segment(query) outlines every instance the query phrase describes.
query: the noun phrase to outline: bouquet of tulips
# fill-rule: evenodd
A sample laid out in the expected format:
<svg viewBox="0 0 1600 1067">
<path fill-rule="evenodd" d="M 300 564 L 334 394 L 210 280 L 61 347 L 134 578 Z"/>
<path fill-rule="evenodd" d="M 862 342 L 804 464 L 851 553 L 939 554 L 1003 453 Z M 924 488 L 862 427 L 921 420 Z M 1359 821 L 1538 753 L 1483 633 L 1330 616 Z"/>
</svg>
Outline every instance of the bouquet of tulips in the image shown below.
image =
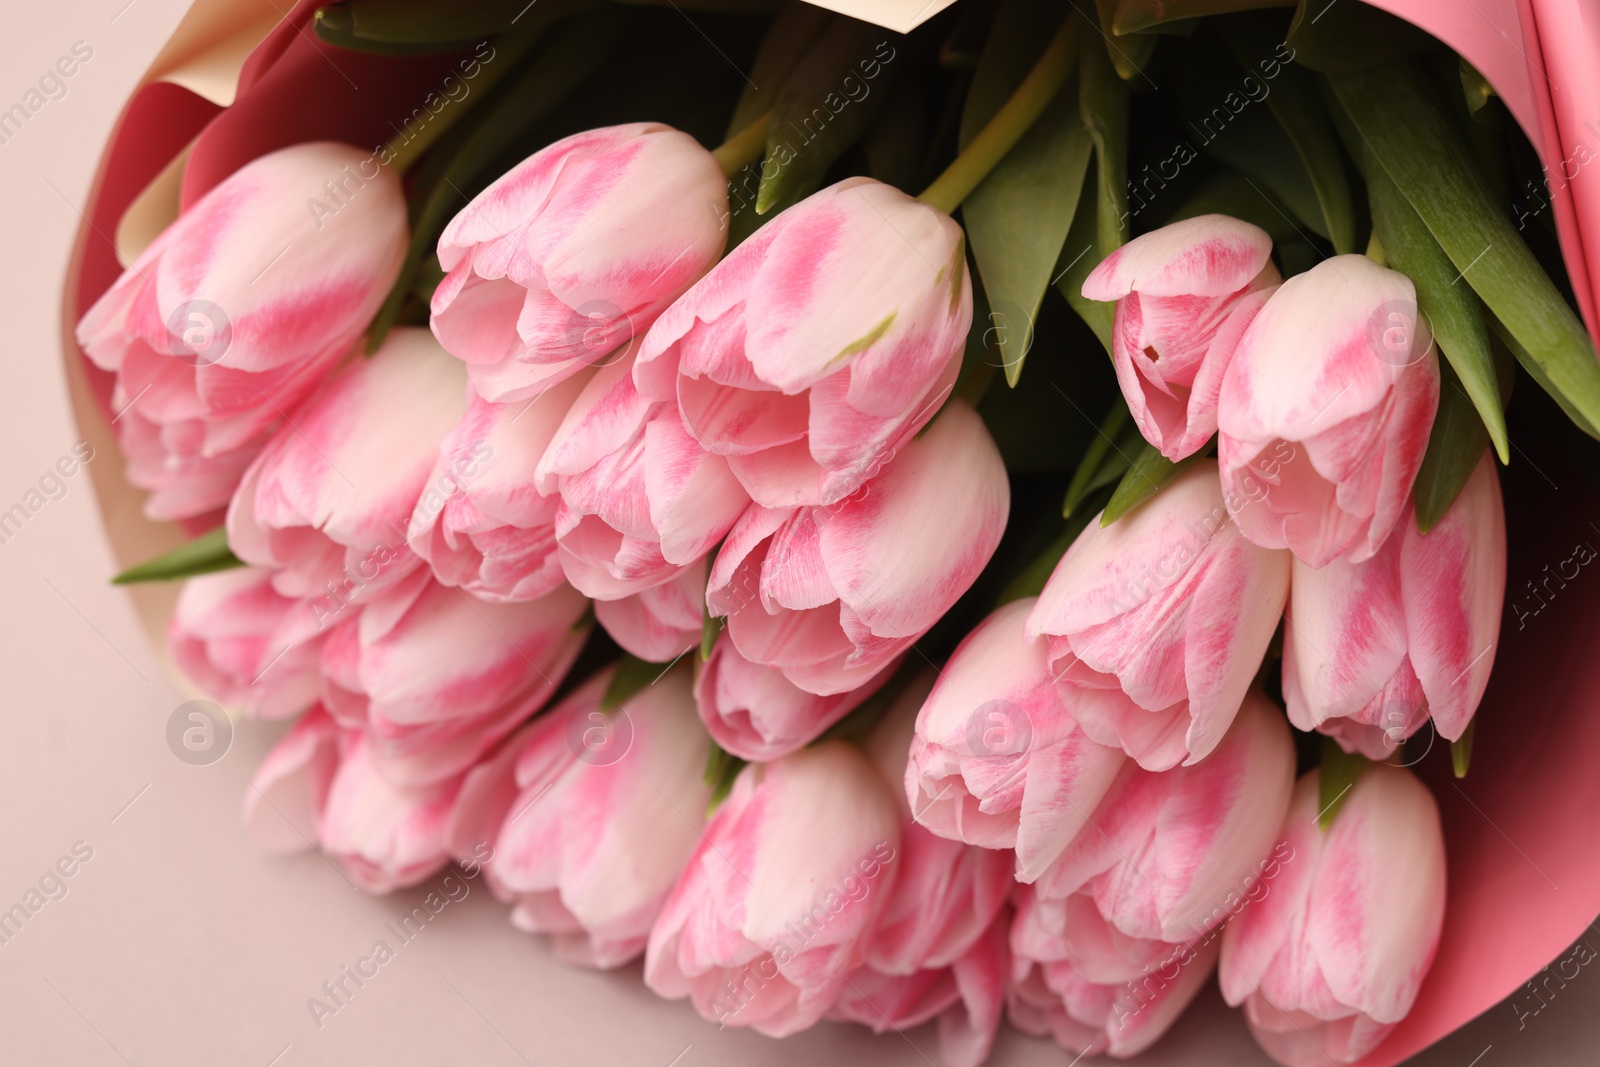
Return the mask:
<svg viewBox="0 0 1600 1067">
<path fill-rule="evenodd" d="M 265 848 L 321 850 L 375 894 L 417 884 L 453 861 L 483 874 L 518 929 L 543 934 L 574 964 L 610 969 L 643 956 L 645 983 L 715 1022 L 781 1037 L 831 1018 L 896 1031 L 934 1020 L 947 1065 L 982 1064 L 1003 1018 L 1078 1055 L 1133 1056 L 1160 1038 L 1213 976 L 1271 1057 L 1287 1065 L 1358 1062 L 1410 1013 L 1435 957 L 1450 900 L 1438 784 L 1469 774 L 1474 718 L 1494 670 L 1508 581 L 1501 467 L 1513 457 L 1508 401 L 1583 458 L 1600 432 L 1600 363 L 1583 324 L 1588 278 L 1569 278 L 1552 212 L 1503 206 L 1539 159 L 1487 77 L 1434 37 L 1362 3 L 962 1 L 902 34 L 801 3 L 713 0 L 683 5 L 342 0 L 299 6 L 249 60 L 236 104 L 207 117 L 184 163 L 181 211 L 99 288 L 76 326 L 148 517 L 181 522 L 195 539 L 117 580 L 185 580 L 169 629 L 172 658 L 198 689 L 236 713 L 293 722 L 254 775 L 243 817 Z M 253 127 L 333 75 L 359 74 L 365 111 L 341 124 Z"/>
</svg>

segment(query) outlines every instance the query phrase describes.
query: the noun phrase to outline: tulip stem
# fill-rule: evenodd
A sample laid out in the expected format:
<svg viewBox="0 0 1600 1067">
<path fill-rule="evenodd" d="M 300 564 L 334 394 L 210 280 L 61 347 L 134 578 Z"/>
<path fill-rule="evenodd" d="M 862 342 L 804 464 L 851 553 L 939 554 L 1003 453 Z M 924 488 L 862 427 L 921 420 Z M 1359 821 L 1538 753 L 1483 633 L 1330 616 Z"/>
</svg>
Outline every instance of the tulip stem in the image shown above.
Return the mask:
<svg viewBox="0 0 1600 1067">
<path fill-rule="evenodd" d="M 1388 267 L 1387 258 L 1376 228 L 1374 227 L 1364 254 L 1380 266 Z"/>
<path fill-rule="evenodd" d="M 766 132 L 772 112 L 768 110 L 712 152 L 724 173 L 730 179 L 741 171 L 744 167 L 760 158 L 764 153 L 766 145 Z"/>
<path fill-rule="evenodd" d="M 1079 53 L 1077 43 L 1081 23 L 1074 14 L 1064 22 L 1030 72 L 1009 99 L 968 145 L 917 199 L 948 214 L 952 213 L 1016 144 L 1039 117 L 1063 86 L 1075 68 Z"/>
<path fill-rule="evenodd" d="M 443 106 L 435 113 L 425 105 L 413 111 L 395 137 L 380 150 L 379 159 L 395 169 L 396 174 L 404 174 L 470 109 L 465 102 L 475 94 L 487 94 L 496 83 L 512 71 L 526 54 L 543 35 L 542 31 L 499 36 L 494 43 L 498 46 L 489 57 L 480 61 L 476 83 L 460 101 L 445 97 Z M 420 112 L 424 117 L 422 123 L 414 125 L 413 120 Z"/>
</svg>

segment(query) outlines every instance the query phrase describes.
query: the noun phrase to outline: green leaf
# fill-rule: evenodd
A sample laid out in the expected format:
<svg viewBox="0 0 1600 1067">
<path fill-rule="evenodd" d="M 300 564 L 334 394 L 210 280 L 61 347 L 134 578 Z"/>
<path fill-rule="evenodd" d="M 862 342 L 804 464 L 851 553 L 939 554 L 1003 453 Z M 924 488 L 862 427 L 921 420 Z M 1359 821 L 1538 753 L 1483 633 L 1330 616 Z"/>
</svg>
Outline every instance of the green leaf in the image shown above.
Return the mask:
<svg viewBox="0 0 1600 1067">
<path fill-rule="evenodd" d="M 595 0 L 539 0 L 534 5 L 525 0 L 475 0 L 470 4 L 442 4 L 434 0 L 347 0 L 318 8 L 312 22 L 317 38 L 341 48 L 393 55 L 417 54 L 450 50 L 499 33 L 536 31 L 595 4 Z"/>
<path fill-rule="evenodd" d="M 243 566 L 243 561 L 233 554 L 227 543 L 226 527 L 220 526 L 210 532 L 152 559 L 123 571 L 111 579 L 113 585 L 125 585 L 156 581 L 171 581 Z"/>
<path fill-rule="evenodd" d="M 1092 172 L 1088 177 L 1076 212 L 1056 267 L 1055 284 L 1070 306 L 1090 328 L 1102 344 L 1107 355 L 1111 354 L 1115 305 L 1111 302 L 1094 301 L 1082 296 L 1082 286 L 1088 275 L 1105 257 L 1098 250 L 1098 211 L 1106 203 L 1097 193 L 1098 179 Z"/>
<path fill-rule="evenodd" d="M 703 777 L 704 784 L 712 790 L 709 800 L 707 814 L 708 818 L 729 794 L 740 773 L 748 762 L 727 752 L 712 741 L 709 749 Z"/>
<path fill-rule="evenodd" d="M 1600 440 L 1600 427 L 1588 420 L 1584 413 L 1558 391 L 1542 366 L 1510 331 L 1504 324 L 1491 315 L 1487 321 L 1491 331 L 1523 368 L 1560 407 L 1575 426 L 1590 437 Z"/>
<path fill-rule="evenodd" d="M 1123 456 L 1119 449 L 1114 455 L 1113 449 L 1117 439 L 1131 422 L 1130 411 L 1120 393 L 1091 440 L 1070 482 L 1064 499 L 1062 512 L 1063 518 L 1070 518 L 1077 506 L 1089 492 L 1110 480 L 1103 478 L 1103 472 L 1121 457 L 1123 472 L 1131 464 L 1131 460 Z"/>
<path fill-rule="evenodd" d="M 1458 740 L 1451 742 L 1452 769 L 1455 778 L 1462 779 L 1467 776 L 1473 747 L 1476 719 L 1469 721 L 1464 733 Z"/>
<path fill-rule="evenodd" d="M 652 684 L 664 674 L 663 664 L 646 661 L 626 653 L 617 663 L 615 671 L 600 702 L 599 709 L 607 713 L 617 710 L 638 693 Z"/>
<path fill-rule="evenodd" d="M 1156 37 L 1148 35 L 1115 36 L 1112 27 L 1118 0 L 1095 0 L 1100 33 L 1083 37 L 1086 43 L 1092 43 L 1097 50 L 1109 59 L 1117 75 L 1125 81 L 1140 75 L 1151 59 L 1158 42 Z"/>
<path fill-rule="evenodd" d="M 1286 8 L 1295 6 L 1296 0 L 1114 0 L 1110 28 L 1111 33 L 1118 36 L 1146 31 L 1165 24 L 1212 15 L 1271 8 Z"/>
<path fill-rule="evenodd" d="M 796 64 L 777 94 L 767 132 L 765 159 L 756 204 L 756 214 L 766 215 L 774 205 L 817 188 L 829 167 L 869 129 L 882 109 L 897 70 L 898 52 L 905 49 L 904 38 L 867 23 L 837 16 Z M 847 87 L 858 84 L 866 90 L 857 97 Z"/>
<path fill-rule="evenodd" d="M 1033 339 L 1034 324 L 1078 205 L 1092 145 L 1079 117 L 1073 93 L 1064 89 L 1016 145 L 963 202 L 963 220 L 998 333 L 997 345 L 1008 384 L 1015 387 Z"/>
<path fill-rule="evenodd" d="M 1482 422 L 1502 463 L 1510 461 L 1508 436 L 1482 304 L 1470 287 L 1460 281 L 1461 277 L 1426 226 L 1369 150 L 1365 170 L 1374 226 L 1390 267 L 1411 278 L 1416 288 L 1419 311 Z"/>
<path fill-rule="evenodd" d="M 492 96 L 493 104 L 473 127 L 443 145 L 425 162 L 417 184 L 429 190 L 411 219 L 411 239 L 398 278 L 374 320 L 365 349 L 369 355 L 376 351 L 394 324 L 427 257 L 434 252 L 441 233 L 455 213 L 465 206 L 463 189 L 534 123 L 549 115 L 565 96 L 598 67 L 626 23 L 627 12 L 609 7 L 561 26 L 524 66 Z"/>
<path fill-rule="evenodd" d="M 717 640 L 726 624 L 725 617 L 711 615 L 708 609 L 703 616 L 702 634 L 699 649 L 700 658 L 702 662 L 709 661 Z"/>
<path fill-rule="evenodd" d="M 1490 441 L 1479 415 L 1454 370 L 1448 363 L 1441 366 L 1440 402 L 1413 492 L 1418 530 L 1425 534 L 1442 518 L 1468 481 Z"/>
<path fill-rule="evenodd" d="M 1290 62 L 1281 64 L 1265 101 L 1294 146 L 1312 184 L 1321 212 L 1325 231 L 1338 254 L 1358 252 L 1354 210 L 1343 154 L 1312 75 Z M 1263 57 L 1271 57 L 1280 38 L 1268 23 L 1252 18 L 1219 21 L 1220 32 L 1243 68 L 1253 75 L 1252 65 Z"/>
<path fill-rule="evenodd" d="M 1127 85 L 1114 75 L 1104 51 L 1086 33 L 1081 42 L 1079 104 L 1082 120 L 1094 143 L 1098 178 L 1095 188 L 1097 246 L 1100 258 L 1108 256 L 1131 237 L 1128 206 L 1127 175 L 1130 93 Z"/>
<path fill-rule="evenodd" d="M 1275 244 L 1294 239 L 1299 233 L 1284 207 L 1240 172 L 1231 168 L 1223 168 L 1206 181 L 1194 195 L 1164 221 L 1170 223 L 1206 214 L 1223 214 L 1251 223 L 1268 233 Z"/>
<path fill-rule="evenodd" d="M 1264 99 L 1247 94 L 1240 65 L 1230 59 L 1222 62 L 1198 49 L 1190 48 L 1176 71 L 1179 107 L 1197 144 L 1212 158 L 1239 171 L 1262 191 L 1288 207 L 1298 226 L 1325 238 L 1330 237 L 1317 190 L 1295 145 L 1273 113 L 1270 102 L 1278 91 L 1273 87 Z M 1279 80 L 1290 69 L 1280 63 Z M 1150 193 L 1159 196 L 1159 187 Z"/>
<path fill-rule="evenodd" d="M 1319 827 L 1325 831 L 1330 827 L 1344 804 L 1360 775 L 1370 763 L 1364 756 L 1346 753 L 1332 738 L 1324 736 L 1321 740 L 1321 753 L 1319 783 Z"/>
<path fill-rule="evenodd" d="M 1463 57 L 1458 57 L 1460 79 L 1469 114 L 1475 118 L 1479 117 L 1480 113 L 1497 94 L 1485 77 Z"/>
<path fill-rule="evenodd" d="M 1133 460 L 1127 472 L 1122 478 L 1102 514 L 1100 522 L 1102 527 L 1110 525 L 1154 496 L 1204 455 L 1204 449 L 1176 463 L 1163 456 L 1154 446 L 1147 444 Z"/>
<path fill-rule="evenodd" d="M 1326 72 L 1347 72 L 1367 69 L 1406 56 L 1437 49 L 1437 42 L 1427 33 L 1407 21 L 1360 2 L 1352 3 L 1347 0 L 1299 0 L 1299 6 L 1285 38 L 1296 62 L 1311 70 Z"/>
<path fill-rule="evenodd" d="M 1455 128 L 1431 101 L 1425 77 L 1415 64 L 1401 62 L 1370 71 L 1330 75 L 1334 91 L 1385 171 L 1410 203 L 1458 271 L 1518 343 L 1512 350 L 1538 367 L 1534 377 L 1590 432 L 1600 419 L 1600 363 L 1587 332 L 1498 205 L 1491 198 Z"/>
<path fill-rule="evenodd" d="M 796 0 L 790 0 L 779 12 L 763 37 L 725 136 L 731 138 L 774 107 L 780 92 L 804 54 L 817 40 L 835 16 L 827 10 Z"/>
<path fill-rule="evenodd" d="M 1063 20 L 1060 6 L 1050 0 L 1001 0 L 964 101 L 958 133 L 957 150 L 964 150 L 1020 86 Z"/>
</svg>

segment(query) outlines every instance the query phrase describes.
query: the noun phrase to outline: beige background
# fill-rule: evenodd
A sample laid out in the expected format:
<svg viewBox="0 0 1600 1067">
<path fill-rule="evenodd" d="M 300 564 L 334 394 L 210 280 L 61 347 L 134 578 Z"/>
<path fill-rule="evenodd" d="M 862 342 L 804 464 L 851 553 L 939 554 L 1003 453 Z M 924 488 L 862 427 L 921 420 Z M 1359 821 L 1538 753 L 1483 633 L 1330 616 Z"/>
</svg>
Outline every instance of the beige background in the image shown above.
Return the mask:
<svg viewBox="0 0 1600 1067">
<path fill-rule="evenodd" d="M 780 1044 L 705 1024 L 683 1003 L 660 1002 L 644 990 L 635 967 L 603 976 L 556 964 L 540 941 L 511 931 L 500 908 L 478 885 L 378 972 L 345 1009 L 315 1028 L 305 1000 L 387 933 L 382 926 L 439 881 L 389 899 L 366 898 L 316 854 L 280 861 L 255 852 L 238 828 L 238 797 L 276 729 L 246 723 L 219 764 L 194 768 L 174 758 L 163 739 L 167 717 L 184 698 L 145 639 L 128 597 L 105 584 L 114 567 L 85 472 L 0 549 L 0 647 L 6 684 L 0 741 L 0 910 L 19 900 L 79 840 L 93 847 L 93 857 L 0 953 L 0 1061 L 6 1064 L 267 1065 L 334 1064 L 630 1064 L 685 1067 L 752 1062 L 923 1064 L 938 1060 L 930 1029 L 874 1039 L 859 1029 L 826 1026 Z M 0 153 L 0 293 L 4 294 L 3 384 L 0 388 L 0 511 L 17 502 L 76 440 L 59 355 L 59 285 L 94 163 L 118 109 L 184 11 L 185 0 L 89 0 L 13 11 L 0 38 L 0 109 L 18 100 L 74 41 L 88 41 L 95 55 Z M 1454 1067 L 1593 1062 L 1600 977 L 1587 970 L 1520 1033 L 1511 1007 L 1501 1004 L 1418 1062 Z M 1261 1063 L 1239 1020 L 1211 993 L 1143 1063 Z M 1064 1064 L 1071 1055 L 1007 1031 L 994 1061 L 1007 1064 Z"/>
</svg>

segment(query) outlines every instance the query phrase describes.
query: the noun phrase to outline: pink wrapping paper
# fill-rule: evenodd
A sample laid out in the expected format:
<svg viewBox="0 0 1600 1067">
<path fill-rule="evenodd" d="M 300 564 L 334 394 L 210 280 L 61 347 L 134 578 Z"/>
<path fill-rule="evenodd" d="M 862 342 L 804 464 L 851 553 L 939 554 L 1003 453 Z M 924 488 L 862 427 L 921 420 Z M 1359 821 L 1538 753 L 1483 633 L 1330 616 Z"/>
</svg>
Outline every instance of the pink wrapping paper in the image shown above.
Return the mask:
<svg viewBox="0 0 1600 1067">
<path fill-rule="evenodd" d="M 1557 486 L 1525 469 L 1507 480 L 1510 550 L 1507 608 L 1493 680 L 1479 713 L 1473 771 L 1463 783 L 1448 777 L 1448 760 L 1433 752 L 1424 764 L 1444 814 L 1449 858 L 1449 908 L 1438 958 L 1412 1013 L 1364 1065 L 1388 1067 L 1432 1043 L 1504 998 L 1570 944 L 1600 911 L 1600 855 L 1588 833 L 1600 805 L 1600 664 L 1591 653 L 1600 625 L 1588 606 L 1600 580 L 1586 571 L 1537 602 L 1526 587 L 1571 560 L 1578 542 L 1600 547 L 1600 496 L 1585 479 L 1539 455 L 1537 462 Z M 253 157 L 289 143 L 324 137 L 373 146 L 390 136 L 388 126 L 439 82 L 454 56 L 382 60 L 319 46 L 305 27 L 315 3 L 302 0 L 244 63 L 234 106 L 225 109 L 176 84 L 152 81 L 132 97 L 104 154 L 69 273 L 66 315 L 73 322 L 120 273 L 111 237 L 129 204 L 192 139 L 198 138 L 183 184 L 185 204 Z M 1600 0 L 1373 0 L 1375 5 L 1418 24 L 1463 54 L 1487 77 L 1538 148 L 1548 168 L 1550 197 L 1572 283 L 1592 334 L 1600 297 L 1600 175 L 1600 115 Z M 905 10 L 878 7 L 886 0 L 828 0 L 829 7 L 900 29 Z M 71 378 L 84 382 L 105 419 L 111 379 L 84 361 Z M 102 512 L 126 519 L 124 503 L 102 488 Z M 1518 618 L 1516 604 L 1541 606 L 1537 616 Z M 69 333 L 67 359 L 83 361 Z"/>
</svg>

